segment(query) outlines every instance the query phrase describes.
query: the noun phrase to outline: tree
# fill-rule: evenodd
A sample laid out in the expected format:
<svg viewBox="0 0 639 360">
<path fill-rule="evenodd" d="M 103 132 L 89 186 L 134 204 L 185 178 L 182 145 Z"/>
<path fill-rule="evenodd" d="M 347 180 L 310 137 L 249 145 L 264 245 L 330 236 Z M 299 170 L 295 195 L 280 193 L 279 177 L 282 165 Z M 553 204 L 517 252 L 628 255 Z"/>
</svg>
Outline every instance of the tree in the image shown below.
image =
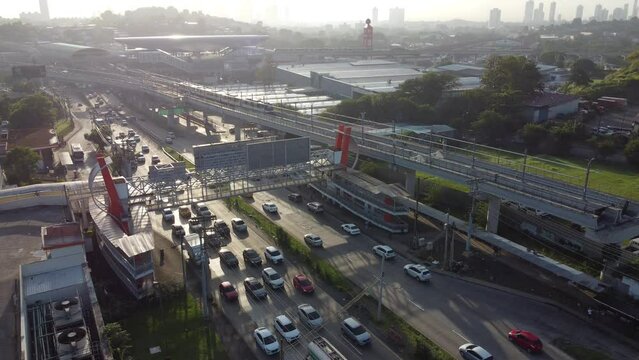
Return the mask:
<svg viewBox="0 0 639 360">
<path fill-rule="evenodd" d="M 490 90 L 498 92 L 508 91 L 513 92 L 519 92 L 525 95 L 529 95 L 535 92 L 543 89 L 542 77 L 537 68 L 536 64 L 522 56 L 493 56 L 488 60 L 485 71 L 481 80 L 484 87 Z"/>
<path fill-rule="evenodd" d="M 539 57 L 539 61 L 544 64 L 550 65 L 554 65 L 560 67 L 564 67 L 565 63 L 565 54 L 561 52 L 553 51 L 549 51 L 542 53 Z"/>
<path fill-rule="evenodd" d="M 441 98 L 444 92 L 453 88 L 456 86 L 457 82 L 456 78 L 449 74 L 431 73 L 427 73 L 421 77 L 407 80 L 399 86 L 398 92 L 399 96 L 405 97 L 418 104 L 427 104 L 434 106 Z"/>
<path fill-rule="evenodd" d="M 639 137 L 635 137 L 627 143 L 624 149 L 624 154 L 628 162 L 629 163 L 636 166 L 639 166 Z"/>
<path fill-rule="evenodd" d="M 131 348 L 131 338 L 129 333 L 118 323 L 114 322 L 105 325 L 104 330 L 104 334 L 107 338 L 115 359 L 120 360 L 129 359 L 130 357 L 126 354 Z"/>
<path fill-rule="evenodd" d="M 492 110 L 484 110 L 479 116 L 478 120 L 472 123 L 471 126 L 476 135 L 480 141 L 493 145 L 512 132 L 512 123 L 504 116 Z"/>
<path fill-rule="evenodd" d="M 56 116 L 56 111 L 48 97 L 42 94 L 35 94 L 30 96 L 25 97 L 14 103 L 10 107 L 8 120 L 12 128 L 24 128 L 47 127 L 52 127 Z"/>
<path fill-rule="evenodd" d="M 582 86 L 588 85 L 591 81 L 592 76 L 596 74 L 597 70 L 598 70 L 596 65 L 593 61 L 589 59 L 582 58 L 577 60 L 572 64 L 571 68 L 570 81 L 575 84 Z"/>
<path fill-rule="evenodd" d="M 592 80 L 591 79 L 588 73 L 583 70 L 579 69 L 576 69 L 572 68 L 570 74 L 569 81 L 577 85 L 582 86 L 586 86 L 590 84 Z"/>
<path fill-rule="evenodd" d="M 36 169 L 36 165 L 40 158 L 36 152 L 26 147 L 16 147 L 8 152 L 3 165 L 9 183 L 18 185 L 30 183 L 33 175 Z"/>
<path fill-rule="evenodd" d="M 602 137 L 600 138 L 596 138 L 593 142 L 596 151 L 598 156 L 604 159 L 611 155 L 615 153 L 617 149 L 614 139 L 610 137 Z"/>
<path fill-rule="evenodd" d="M 538 149 L 542 143 L 548 135 L 548 131 L 543 125 L 529 123 L 525 125 L 520 131 L 520 136 L 526 145 L 527 149 Z"/>
</svg>

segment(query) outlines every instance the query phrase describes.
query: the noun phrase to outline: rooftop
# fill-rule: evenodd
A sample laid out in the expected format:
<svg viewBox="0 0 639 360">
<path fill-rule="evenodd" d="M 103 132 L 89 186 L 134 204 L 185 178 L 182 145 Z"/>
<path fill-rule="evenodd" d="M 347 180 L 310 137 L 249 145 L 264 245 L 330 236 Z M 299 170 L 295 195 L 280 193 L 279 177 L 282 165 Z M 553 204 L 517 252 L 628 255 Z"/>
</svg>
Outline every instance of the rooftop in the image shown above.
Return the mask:
<svg viewBox="0 0 639 360">
<path fill-rule="evenodd" d="M 127 257 L 132 257 L 153 250 L 154 246 L 150 219 L 145 207 L 135 205 L 130 207 L 130 222 L 133 235 L 127 235 L 110 215 L 92 202 L 90 202 L 89 210 L 92 218 L 96 226 L 103 235 L 112 243 L 115 248 L 119 248 Z"/>
<path fill-rule="evenodd" d="M 526 103 L 526 106 L 533 107 L 550 107 L 559 105 L 574 101 L 581 99 L 576 96 L 557 93 L 552 93 L 544 92 L 546 93 L 537 94 Z"/>
<path fill-rule="evenodd" d="M 42 241 L 44 250 L 50 250 L 56 248 L 85 244 L 81 228 L 79 223 L 64 223 L 62 224 L 50 225 L 41 228 Z"/>
<path fill-rule="evenodd" d="M 334 175 L 345 180 L 350 183 L 358 187 L 366 190 L 372 194 L 383 194 L 391 197 L 406 196 L 410 196 L 407 192 L 401 188 L 393 184 L 387 184 L 379 180 L 358 171 L 347 171 L 343 172 L 335 172 Z"/>
<path fill-rule="evenodd" d="M 0 155 L 3 155 L 2 149 L 6 147 L 6 151 L 10 151 L 12 148 L 19 147 L 26 147 L 34 150 L 51 149 L 58 146 L 58 138 L 53 129 L 47 128 L 27 128 L 23 129 L 9 129 L 8 134 L 8 140 L 0 140 L 0 145 L 7 144 L 3 146 L 0 146 Z"/>
</svg>

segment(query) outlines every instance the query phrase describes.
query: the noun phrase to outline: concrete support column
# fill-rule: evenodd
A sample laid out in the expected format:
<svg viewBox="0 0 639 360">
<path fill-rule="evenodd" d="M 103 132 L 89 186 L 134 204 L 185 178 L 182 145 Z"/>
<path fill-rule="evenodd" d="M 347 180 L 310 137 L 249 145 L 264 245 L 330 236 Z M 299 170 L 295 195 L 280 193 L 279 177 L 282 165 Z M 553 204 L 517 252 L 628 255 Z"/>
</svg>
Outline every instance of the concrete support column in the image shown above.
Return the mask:
<svg viewBox="0 0 639 360">
<path fill-rule="evenodd" d="M 173 108 L 170 108 L 167 115 L 167 129 L 173 128 L 172 127 L 175 119 L 175 113 Z"/>
<path fill-rule="evenodd" d="M 405 182 L 405 188 L 408 193 L 412 196 L 415 194 L 416 180 L 416 170 L 404 169 L 405 175 L 406 173 Z"/>
<path fill-rule="evenodd" d="M 238 125 L 235 125 L 235 131 L 234 135 L 235 137 L 235 141 L 240 141 L 242 140 L 241 136 L 243 129 L 243 128 Z"/>
<path fill-rule="evenodd" d="M 191 127 L 191 113 L 189 112 L 187 112 L 186 119 L 186 123 L 187 129 L 190 129 Z"/>
<path fill-rule="evenodd" d="M 497 197 L 490 196 L 489 199 L 487 215 L 486 231 L 493 233 L 497 233 L 499 222 L 501 199 Z"/>
</svg>

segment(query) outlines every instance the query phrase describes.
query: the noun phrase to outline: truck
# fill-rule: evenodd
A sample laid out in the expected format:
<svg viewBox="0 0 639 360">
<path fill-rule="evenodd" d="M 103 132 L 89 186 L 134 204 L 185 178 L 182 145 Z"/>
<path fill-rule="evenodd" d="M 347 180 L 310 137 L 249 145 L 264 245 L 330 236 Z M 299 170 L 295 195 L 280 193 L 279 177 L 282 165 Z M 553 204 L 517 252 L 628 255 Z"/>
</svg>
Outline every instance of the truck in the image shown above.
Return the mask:
<svg viewBox="0 0 639 360">
<path fill-rule="evenodd" d="M 225 221 L 221 219 L 218 219 L 213 221 L 213 227 L 216 232 L 220 235 L 226 237 L 230 237 L 230 230 L 228 226 L 225 222 Z"/>
<path fill-rule="evenodd" d="M 200 265 L 202 260 L 204 259 L 202 255 L 207 253 L 204 250 L 205 245 L 205 241 L 200 240 L 199 234 L 189 234 L 184 237 L 183 245 L 187 252 L 191 260 L 198 265 Z"/>
<path fill-rule="evenodd" d="M 309 353 L 306 359 L 309 360 L 346 360 L 347 358 L 338 351 L 328 340 L 321 336 L 319 336 L 314 338 L 310 343 L 309 341 L 307 348 Z"/>
</svg>

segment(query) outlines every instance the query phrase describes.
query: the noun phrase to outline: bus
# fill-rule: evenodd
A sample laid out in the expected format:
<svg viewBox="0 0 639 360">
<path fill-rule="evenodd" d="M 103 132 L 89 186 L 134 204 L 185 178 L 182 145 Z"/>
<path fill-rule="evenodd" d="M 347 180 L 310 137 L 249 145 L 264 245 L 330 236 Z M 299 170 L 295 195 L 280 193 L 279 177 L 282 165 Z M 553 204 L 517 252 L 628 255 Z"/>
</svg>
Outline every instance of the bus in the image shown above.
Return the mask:
<svg viewBox="0 0 639 360">
<path fill-rule="evenodd" d="M 73 162 L 84 162 L 84 152 L 80 144 L 74 143 L 75 144 L 71 144 L 71 155 Z"/>
<path fill-rule="evenodd" d="M 308 343 L 308 348 L 309 353 L 305 360 L 347 360 L 347 358 L 343 355 L 326 339 L 324 337 L 318 336 Z"/>
</svg>

